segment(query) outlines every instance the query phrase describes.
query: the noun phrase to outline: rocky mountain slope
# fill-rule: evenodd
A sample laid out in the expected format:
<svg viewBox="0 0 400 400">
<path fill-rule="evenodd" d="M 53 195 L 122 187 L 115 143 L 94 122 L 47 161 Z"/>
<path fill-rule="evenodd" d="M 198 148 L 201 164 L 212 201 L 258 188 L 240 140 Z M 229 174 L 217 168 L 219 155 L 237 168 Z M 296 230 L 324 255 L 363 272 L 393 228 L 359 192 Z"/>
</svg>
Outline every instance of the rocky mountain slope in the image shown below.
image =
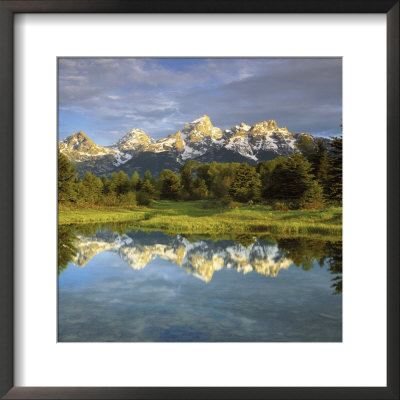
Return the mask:
<svg viewBox="0 0 400 400">
<path fill-rule="evenodd" d="M 163 169 L 167 168 L 177 172 L 180 166 L 189 160 L 196 160 L 201 163 L 214 161 L 221 162 L 246 162 L 251 164 L 272 159 L 278 156 L 289 156 L 296 151 L 296 145 L 304 135 L 316 140 L 317 138 L 305 133 L 293 133 L 288 131 L 286 127 L 279 128 L 274 120 L 263 121 L 250 126 L 243 122 L 228 129 L 223 130 L 213 126 L 208 116 L 204 115 L 184 126 L 182 130 L 156 141 L 147 135 L 143 130 L 133 129 L 117 142 L 109 146 L 99 146 L 92 141 L 81 131 L 74 133 L 59 143 L 59 148 L 75 165 L 80 176 L 89 171 L 98 175 L 104 174 L 108 175 L 115 171 L 123 170 L 130 175 L 137 170 L 141 176 L 148 168 L 153 174 L 157 174 Z"/>
</svg>

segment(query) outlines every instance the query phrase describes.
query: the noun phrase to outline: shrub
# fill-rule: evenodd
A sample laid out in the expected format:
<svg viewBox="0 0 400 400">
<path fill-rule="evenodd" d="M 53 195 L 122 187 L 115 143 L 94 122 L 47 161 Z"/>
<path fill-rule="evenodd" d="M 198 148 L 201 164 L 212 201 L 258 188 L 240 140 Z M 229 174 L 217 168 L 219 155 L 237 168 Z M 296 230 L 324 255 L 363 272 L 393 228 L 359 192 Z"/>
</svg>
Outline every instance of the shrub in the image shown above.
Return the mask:
<svg viewBox="0 0 400 400">
<path fill-rule="evenodd" d="M 119 200 L 119 204 L 123 205 L 134 206 L 136 205 L 136 196 L 134 192 L 128 192 L 128 193 L 120 195 L 118 198 Z"/>
<path fill-rule="evenodd" d="M 229 208 L 234 209 L 238 208 L 242 205 L 241 204 L 240 202 L 233 201 L 231 200 L 228 205 Z"/>
<path fill-rule="evenodd" d="M 140 191 L 139 193 L 138 191 L 136 198 L 138 205 L 143 206 L 148 206 L 151 204 L 152 200 L 151 196 L 149 193 Z"/>
<path fill-rule="evenodd" d="M 186 201 L 191 200 L 191 194 L 187 191 L 183 190 L 185 191 L 182 191 L 180 198 L 181 200 Z"/>
<path fill-rule="evenodd" d="M 313 200 L 305 204 L 302 208 L 302 209 L 307 210 L 319 210 L 324 208 L 324 203 L 321 201 L 317 200 Z"/>
<path fill-rule="evenodd" d="M 273 204 L 273 210 L 280 211 L 288 211 L 289 209 L 289 205 L 284 202 L 283 202 L 278 201 Z"/>
<path fill-rule="evenodd" d="M 212 200 L 205 202 L 202 206 L 203 209 L 212 209 L 219 208 L 221 204 L 220 203 L 219 201 L 215 200 Z"/>
<path fill-rule="evenodd" d="M 324 207 L 323 190 L 321 186 L 315 181 L 313 181 L 309 188 L 303 195 L 298 208 L 307 209 L 320 209 Z"/>
<path fill-rule="evenodd" d="M 115 206 L 119 204 L 119 200 L 115 192 L 111 192 L 106 195 L 103 196 L 101 203 L 106 206 Z"/>
<path fill-rule="evenodd" d="M 221 200 L 221 205 L 226 207 L 229 206 L 229 205 L 232 200 L 229 195 L 225 195 Z"/>
</svg>

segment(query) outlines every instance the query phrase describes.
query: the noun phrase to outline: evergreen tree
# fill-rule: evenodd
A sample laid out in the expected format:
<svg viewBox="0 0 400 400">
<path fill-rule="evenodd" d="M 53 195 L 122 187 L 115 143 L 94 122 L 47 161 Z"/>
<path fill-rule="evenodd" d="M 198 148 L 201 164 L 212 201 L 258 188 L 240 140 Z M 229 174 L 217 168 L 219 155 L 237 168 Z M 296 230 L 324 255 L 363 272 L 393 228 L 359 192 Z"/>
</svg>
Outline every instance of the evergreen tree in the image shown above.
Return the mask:
<svg viewBox="0 0 400 400">
<path fill-rule="evenodd" d="M 279 156 L 272 160 L 267 161 L 257 164 L 256 169 L 260 176 L 261 183 L 262 187 L 261 191 L 262 196 L 267 199 L 271 197 L 270 194 L 270 189 L 273 182 L 272 180 L 273 172 L 279 165 L 287 163 L 287 157 Z"/>
<path fill-rule="evenodd" d="M 144 175 L 144 179 L 142 180 L 146 181 L 146 180 L 150 182 L 151 184 L 153 179 L 151 172 L 148 170 L 147 169 Z"/>
<path fill-rule="evenodd" d="M 131 190 L 134 191 L 138 190 L 141 182 L 139 175 L 137 171 L 135 171 L 132 176 L 130 183 Z"/>
<path fill-rule="evenodd" d="M 87 194 L 87 190 L 86 186 L 84 186 L 82 181 L 81 179 L 77 179 L 74 184 L 76 192 L 77 202 L 78 204 L 82 204 L 86 202 Z"/>
<path fill-rule="evenodd" d="M 130 184 L 129 179 L 127 175 L 124 171 L 120 170 L 118 174 L 114 173 L 111 176 L 111 190 L 117 194 L 118 195 L 125 194 L 129 191 L 130 187 Z"/>
<path fill-rule="evenodd" d="M 160 174 L 159 178 L 161 189 L 160 195 L 162 199 L 167 199 L 174 200 L 178 199 L 181 193 L 182 187 L 179 177 L 172 171 L 168 169 L 164 169 Z"/>
<path fill-rule="evenodd" d="M 197 177 L 204 180 L 207 186 L 207 188 L 210 188 L 211 187 L 212 179 L 212 174 L 209 172 L 212 164 L 204 163 L 206 164 L 199 164 L 197 168 Z"/>
<path fill-rule="evenodd" d="M 261 185 L 259 174 L 257 173 L 255 168 L 243 162 L 236 171 L 234 179 L 230 187 L 229 192 L 230 196 L 234 199 L 240 202 L 254 201 L 258 201 L 260 197 Z"/>
<path fill-rule="evenodd" d="M 310 185 L 308 189 L 306 190 L 298 203 L 299 208 L 314 209 L 319 209 L 323 208 L 324 204 L 324 196 L 322 186 L 316 180 L 312 180 Z"/>
<path fill-rule="evenodd" d="M 300 138 L 300 139 L 299 143 L 296 143 L 296 146 L 299 151 L 309 160 L 311 155 L 313 152 L 313 138 L 310 136 L 305 135 Z"/>
<path fill-rule="evenodd" d="M 230 186 L 231 186 L 234 179 L 234 173 L 230 174 L 228 174 L 220 173 L 220 174 L 216 176 L 213 180 L 212 184 L 211 189 L 212 196 L 218 199 L 225 198 L 229 196 L 229 192 Z"/>
<path fill-rule="evenodd" d="M 335 202 L 341 205 L 342 203 L 342 176 L 343 172 L 342 167 L 342 137 L 332 137 L 331 147 L 330 149 L 331 153 L 329 159 L 329 174 L 328 178 L 329 192 L 329 198 Z"/>
<path fill-rule="evenodd" d="M 317 168 L 315 174 L 316 178 L 321 182 L 321 184 L 325 185 L 328 179 L 329 169 L 329 159 L 327 151 L 325 149 L 321 150 L 321 153 L 317 153 L 318 157 L 318 163 Z"/>
<path fill-rule="evenodd" d="M 75 180 L 77 175 L 76 170 L 71 164 L 67 157 L 59 151 L 58 154 L 58 202 L 71 201 L 76 201 L 77 195 L 75 185 Z"/>
<path fill-rule="evenodd" d="M 232 183 L 234 179 L 236 169 L 241 165 L 238 163 L 222 163 L 212 162 L 209 168 L 207 174 L 209 178 L 209 182 L 207 186 L 209 190 L 209 196 L 216 198 L 225 198 L 229 197 L 229 190 Z"/>
<path fill-rule="evenodd" d="M 100 178 L 101 181 L 103 186 L 102 191 L 103 194 L 108 194 L 110 191 L 110 183 L 111 183 L 107 176 L 103 174 Z"/>
<path fill-rule="evenodd" d="M 321 139 L 318 139 L 316 143 L 316 147 L 314 151 L 310 154 L 309 160 L 312 165 L 312 171 L 315 177 L 319 182 L 322 186 L 325 194 L 328 194 L 329 186 L 328 178 L 329 170 L 329 160 L 328 153 Z"/>
<path fill-rule="evenodd" d="M 187 194 L 188 197 L 191 197 L 193 192 L 193 176 L 196 170 L 198 164 L 197 161 L 193 160 L 189 160 L 188 162 L 183 165 L 180 169 L 180 178 L 182 186 L 183 191 Z"/>
<path fill-rule="evenodd" d="M 137 192 L 136 198 L 137 202 L 138 205 L 143 206 L 147 206 L 151 204 L 152 200 L 152 196 L 148 193 L 144 191 L 140 190 L 142 191 Z"/>
<path fill-rule="evenodd" d="M 193 199 L 199 200 L 203 199 L 207 199 L 208 195 L 208 189 L 206 183 L 204 179 L 196 178 L 193 183 L 192 196 Z"/>
<path fill-rule="evenodd" d="M 155 188 L 154 187 L 150 181 L 149 179 L 145 179 L 143 182 L 142 186 L 140 191 L 148 194 L 151 196 L 153 196 L 155 192 Z"/>
<path fill-rule="evenodd" d="M 84 193 L 85 201 L 89 203 L 96 203 L 100 201 L 100 198 L 102 193 L 103 185 L 101 180 L 91 173 L 87 172 L 84 177 L 82 181 L 83 189 Z"/>
<path fill-rule="evenodd" d="M 296 152 L 285 163 L 279 164 L 272 174 L 272 183 L 268 193 L 271 198 L 277 200 L 286 200 L 291 203 L 291 208 L 300 208 L 304 202 L 304 194 L 311 188 L 314 177 L 311 172 L 311 165 L 302 153 Z"/>
</svg>

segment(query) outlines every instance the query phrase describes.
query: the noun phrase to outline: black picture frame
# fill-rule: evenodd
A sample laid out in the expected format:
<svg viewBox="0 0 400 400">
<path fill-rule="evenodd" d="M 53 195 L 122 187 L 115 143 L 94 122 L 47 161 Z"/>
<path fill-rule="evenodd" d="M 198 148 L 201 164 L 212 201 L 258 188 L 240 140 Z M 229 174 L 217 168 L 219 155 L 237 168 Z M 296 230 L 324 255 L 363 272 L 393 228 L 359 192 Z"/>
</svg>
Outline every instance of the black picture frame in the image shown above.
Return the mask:
<svg viewBox="0 0 400 400">
<path fill-rule="evenodd" d="M 2 188 L 0 199 L 0 218 L 1 223 L 0 242 L 1 253 L 0 280 L 0 396 L 5 399 L 158 399 L 171 398 L 204 399 L 218 398 L 242 399 L 329 399 L 339 398 L 348 399 L 399 399 L 399 230 L 399 78 L 399 0 L 271 0 L 267 1 L 251 0 L 242 1 L 238 0 L 203 0 L 199 2 L 176 0 L 0 0 L 0 180 Z M 387 387 L 381 387 L 189 387 L 15 387 L 13 379 L 14 364 L 13 359 L 14 334 L 13 325 L 13 223 L 14 204 L 13 189 L 13 48 L 13 18 L 16 13 L 54 13 L 173 13 L 177 12 L 228 13 L 385 13 L 387 20 L 387 236 Z"/>
</svg>

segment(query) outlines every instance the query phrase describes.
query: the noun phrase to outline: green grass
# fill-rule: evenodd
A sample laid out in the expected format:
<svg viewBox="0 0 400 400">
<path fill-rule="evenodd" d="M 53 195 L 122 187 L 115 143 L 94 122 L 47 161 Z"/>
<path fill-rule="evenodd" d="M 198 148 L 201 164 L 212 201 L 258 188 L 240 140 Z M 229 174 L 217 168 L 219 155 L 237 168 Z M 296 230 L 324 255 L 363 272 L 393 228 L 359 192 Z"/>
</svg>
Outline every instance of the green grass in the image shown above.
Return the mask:
<svg viewBox="0 0 400 400">
<path fill-rule="evenodd" d="M 174 202 L 170 201 L 154 201 L 150 207 L 111 207 L 71 208 L 61 207 L 59 213 L 59 225 L 69 224 L 101 222 L 128 222 L 132 229 L 153 230 L 163 231 L 170 234 L 176 233 L 189 235 L 224 236 L 243 234 L 263 234 L 267 233 L 276 234 L 295 234 L 341 236 L 342 230 L 342 211 L 340 207 L 333 207 L 322 210 L 304 210 L 274 211 L 270 206 L 256 205 L 247 205 L 234 209 L 214 205 L 210 202 L 203 201 Z"/>
<path fill-rule="evenodd" d="M 59 225 L 82 223 L 85 224 L 99 222 L 115 222 L 138 221 L 142 220 L 147 211 L 145 209 L 141 210 L 137 208 L 127 207 L 100 207 L 102 206 L 95 207 L 93 206 L 89 208 L 69 207 L 63 207 L 59 209 L 58 221 Z"/>
</svg>

